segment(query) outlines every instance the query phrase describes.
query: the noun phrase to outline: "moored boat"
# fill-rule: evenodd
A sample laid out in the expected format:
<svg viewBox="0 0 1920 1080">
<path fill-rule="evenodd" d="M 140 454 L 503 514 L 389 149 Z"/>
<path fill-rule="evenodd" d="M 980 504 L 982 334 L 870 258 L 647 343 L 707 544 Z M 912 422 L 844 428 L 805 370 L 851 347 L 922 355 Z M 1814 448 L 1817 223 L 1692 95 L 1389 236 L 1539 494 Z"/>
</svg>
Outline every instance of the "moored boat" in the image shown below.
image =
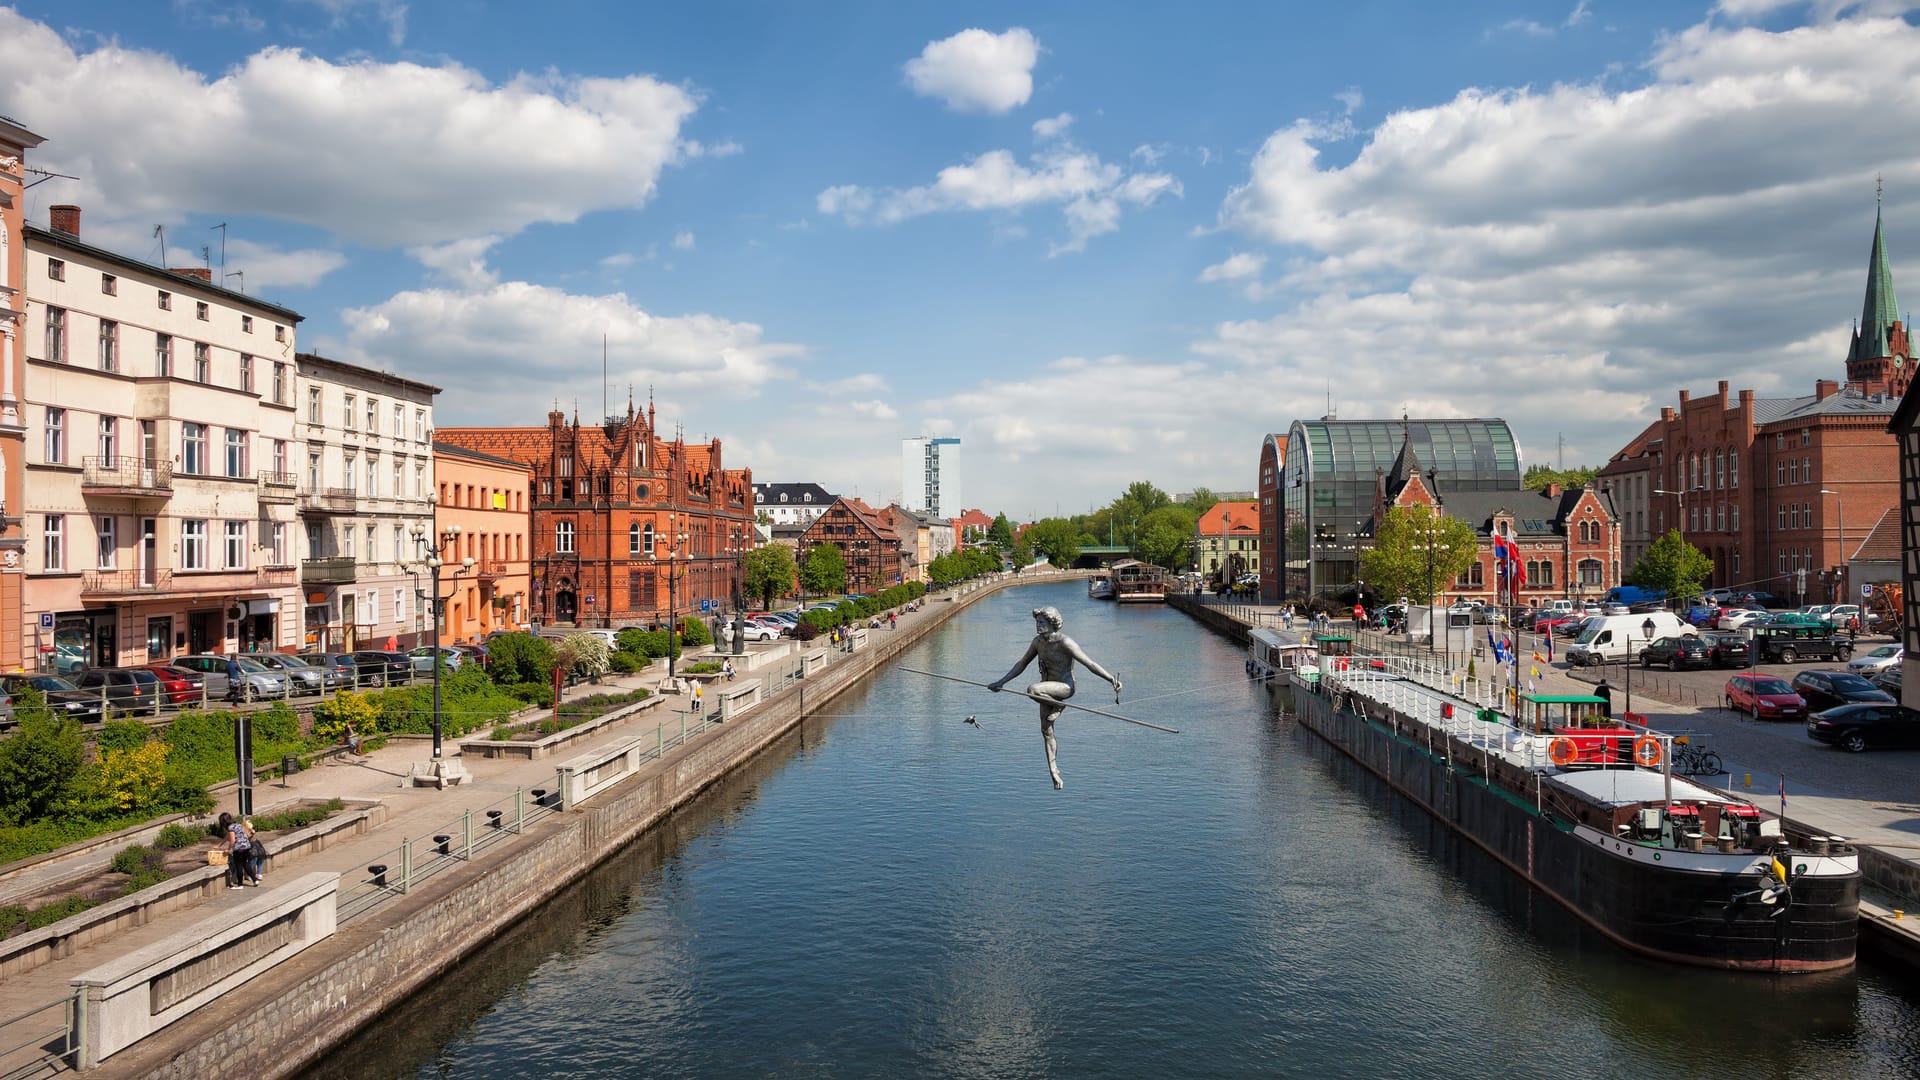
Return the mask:
<svg viewBox="0 0 1920 1080">
<path fill-rule="evenodd" d="M 1114 599 L 1114 587 L 1111 578 L 1103 574 L 1096 574 L 1088 579 L 1088 594 L 1091 599 Z"/>
<path fill-rule="evenodd" d="M 1733 970 L 1786 973 L 1842 968 L 1854 964 L 1860 883 L 1859 854 L 1844 838 L 1790 834 L 1780 818 L 1723 791 L 1672 774 L 1672 736 L 1606 718 L 1599 697 L 1521 694 L 1507 717 L 1462 692 L 1450 671 L 1406 658 L 1350 658 L 1330 642 L 1318 642 L 1321 652 L 1314 666 L 1296 664 L 1288 677 L 1301 723 L 1617 943 L 1633 951 L 1668 961 Z"/>
<path fill-rule="evenodd" d="M 1167 584 L 1165 571 L 1161 567 L 1129 559 L 1116 562 L 1112 568 L 1114 598 L 1121 603 L 1152 602 L 1164 602 Z"/>
</svg>

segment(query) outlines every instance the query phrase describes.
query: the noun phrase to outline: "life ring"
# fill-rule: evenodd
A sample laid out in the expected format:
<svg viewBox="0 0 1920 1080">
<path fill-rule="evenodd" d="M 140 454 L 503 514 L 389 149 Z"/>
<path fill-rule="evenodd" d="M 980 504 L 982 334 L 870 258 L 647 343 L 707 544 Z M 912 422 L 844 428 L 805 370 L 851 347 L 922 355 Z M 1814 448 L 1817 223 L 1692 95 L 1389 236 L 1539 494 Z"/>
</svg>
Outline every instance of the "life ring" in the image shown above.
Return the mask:
<svg viewBox="0 0 1920 1080">
<path fill-rule="evenodd" d="M 1658 765 L 1662 759 L 1662 749 L 1658 740 L 1652 736 L 1643 734 L 1635 739 L 1633 745 L 1634 760 L 1642 766 L 1651 767 Z"/>
<path fill-rule="evenodd" d="M 1576 748 L 1572 739 L 1563 736 L 1552 739 L 1548 747 L 1548 755 L 1550 760 L 1555 766 L 1564 768 L 1576 758 Z"/>
</svg>

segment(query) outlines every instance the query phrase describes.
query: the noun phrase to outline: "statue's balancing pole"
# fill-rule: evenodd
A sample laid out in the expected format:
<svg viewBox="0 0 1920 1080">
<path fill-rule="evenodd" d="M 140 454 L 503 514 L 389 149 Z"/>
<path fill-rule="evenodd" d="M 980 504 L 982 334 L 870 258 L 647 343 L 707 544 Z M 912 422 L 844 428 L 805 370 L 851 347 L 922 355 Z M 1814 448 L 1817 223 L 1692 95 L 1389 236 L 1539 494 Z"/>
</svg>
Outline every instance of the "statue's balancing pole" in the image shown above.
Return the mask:
<svg viewBox="0 0 1920 1080">
<path fill-rule="evenodd" d="M 1171 734 L 1179 734 L 1179 730 L 1123 716 L 1118 714 L 1065 701 L 1017 690 L 1009 690 L 1043 705 L 1053 705 L 1085 712 Z M 901 670 L 936 678 L 991 690 L 988 684 L 944 674 L 903 666 Z"/>
</svg>

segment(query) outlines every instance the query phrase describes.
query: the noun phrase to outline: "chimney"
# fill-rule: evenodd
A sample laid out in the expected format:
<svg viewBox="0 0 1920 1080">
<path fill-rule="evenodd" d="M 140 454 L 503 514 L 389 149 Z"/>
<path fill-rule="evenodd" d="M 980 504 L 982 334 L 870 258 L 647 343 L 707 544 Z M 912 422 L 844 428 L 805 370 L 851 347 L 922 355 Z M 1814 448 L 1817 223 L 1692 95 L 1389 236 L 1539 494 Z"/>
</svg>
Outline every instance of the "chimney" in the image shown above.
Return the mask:
<svg viewBox="0 0 1920 1080">
<path fill-rule="evenodd" d="M 49 210 L 50 226 L 53 231 L 65 233 L 77 238 L 80 234 L 81 208 L 75 205 L 64 204 L 51 206 Z"/>
<path fill-rule="evenodd" d="M 1739 392 L 1739 398 L 1741 409 L 1744 413 L 1751 413 L 1755 394 L 1754 390 L 1750 389 L 1744 389 Z"/>
<path fill-rule="evenodd" d="M 1816 381 L 1815 393 L 1816 399 L 1822 401 L 1839 393 L 1839 384 L 1836 380 L 1822 379 Z"/>
<path fill-rule="evenodd" d="M 1678 393 L 1679 402 L 1683 410 L 1690 400 L 1690 391 L 1682 388 Z"/>
<path fill-rule="evenodd" d="M 1545 492 L 1548 497 L 1558 499 L 1563 493 L 1563 486 L 1558 482 L 1549 482 L 1546 487 Z"/>
<path fill-rule="evenodd" d="M 187 267 L 183 268 L 169 268 L 169 273 L 179 276 L 198 280 L 208 284 L 212 283 L 212 272 L 210 268 L 202 267 Z"/>
<path fill-rule="evenodd" d="M 1729 387 L 1729 382 L 1726 380 L 1720 380 L 1717 385 L 1717 391 L 1723 408 Z"/>
<path fill-rule="evenodd" d="M 1662 407 L 1661 415 L 1662 420 L 1669 423 L 1675 419 L 1675 410 L 1670 407 Z"/>
</svg>

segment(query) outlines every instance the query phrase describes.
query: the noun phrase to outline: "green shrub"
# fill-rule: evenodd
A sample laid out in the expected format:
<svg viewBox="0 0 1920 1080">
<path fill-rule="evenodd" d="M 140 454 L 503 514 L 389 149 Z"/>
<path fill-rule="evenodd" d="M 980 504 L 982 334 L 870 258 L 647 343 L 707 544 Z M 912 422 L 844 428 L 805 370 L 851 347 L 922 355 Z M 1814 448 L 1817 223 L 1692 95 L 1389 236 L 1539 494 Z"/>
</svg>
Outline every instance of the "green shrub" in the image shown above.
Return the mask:
<svg viewBox="0 0 1920 1080">
<path fill-rule="evenodd" d="M 722 662 L 714 661 L 702 661 L 682 666 L 680 670 L 687 674 L 708 674 L 722 671 Z"/>
<path fill-rule="evenodd" d="M 550 680 L 556 664 L 553 645 L 545 639 L 532 634 L 514 633 L 493 638 L 488 643 L 489 661 L 486 672 L 497 684 L 536 683 Z"/>
<path fill-rule="evenodd" d="M 107 720 L 95 737 L 96 750 L 103 755 L 112 750 L 129 751 L 145 745 L 153 731 L 144 721 L 136 719 Z"/>
<path fill-rule="evenodd" d="M 337 797 L 320 806 L 310 806 L 271 815 L 258 816 L 252 819 L 255 832 L 265 832 L 299 828 L 321 821 L 344 808 L 344 802 Z"/>
<path fill-rule="evenodd" d="M 122 895 L 130 895 L 169 879 L 172 875 L 162 868 L 152 867 L 139 870 L 130 876 L 128 882 L 123 886 Z"/>
<path fill-rule="evenodd" d="M 614 651 L 608 660 L 612 671 L 619 674 L 633 674 L 643 669 L 649 661 L 631 652 L 623 651 Z"/>
<path fill-rule="evenodd" d="M 706 624 L 700 618 L 690 616 L 683 619 L 681 625 L 681 638 L 684 646 L 691 647 L 709 646 L 714 642 Z"/>
<path fill-rule="evenodd" d="M 284 701 L 275 701 L 271 706 L 252 715 L 252 731 L 256 754 L 262 743 L 274 744 L 299 743 L 302 738 L 299 719 L 294 709 Z"/>
<path fill-rule="evenodd" d="M 39 694 L 29 689 L 20 693 L 15 704 L 16 729 L 10 737 L 0 742 L 0 820 L 19 822 L 40 819 L 70 794 L 69 788 L 79 776 L 85 762 L 85 742 L 76 720 L 47 711 Z"/>
<path fill-rule="evenodd" d="M 187 778 L 170 774 L 159 795 L 158 806 L 168 811 L 184 813 L 196 816 L 204 815 L 212 811 L 215 801 L 203 785 L 197 784 Z"/>
<path fill-rule="evenodd" d="M 317 703 L 313 711 L 313 732 L 316 741 L 324 745 L 343 741 L 346 729 L 350 725 L 361 735 L 371 735 L 379 730 L 380 711 L 369 692 L 342 691 Z"/>
<path fill-rule="evenodd" d="M 0 938 L 8 936 L 17 929 L 24 928 L 30 930 L 42 928 L 95 906 L 94 902 L 77 895 L 72 895 L 30 911 L 24 907 L 12 905 L 0 909 Z"/>
<path fill-rule="evenodd" d="M 110 867 L 114 872 L 132 875 L 144 869 L 158 868 L 164 863 L 164 854 L 160 851 L 138 843 L 122 849 L 111 858 Z"/>
<path fill-rule="evenodd" d="M 489 736 L 490 741 L 511 741 L 514 735 L 513 729 L 505 725 L 497 725 L 492 731 Z"/>
<path fill-rule="evenodd" d="M 500 687 L 503 691 L 520 703 L 546 708 L 553 707 L 553 691 L 550 683 L 521 683 Z"/>
<path fill-rule="evenodd" d="M 48 818 L 18 825 L 0 826 L 0 863 L 9 863 L 58 849 L 96 835 L 145 820 L 143 815 L 129 820 L 92 821 L 70 818 Z"/>
<path fill-rule="evenodd" d="M 198 843 L 205 835 L 204 831 L 176 823 L 165 826 L 161 829 L 154 845 L 161 850 L 175 850 L 192 846 Z"/>
</svg>

